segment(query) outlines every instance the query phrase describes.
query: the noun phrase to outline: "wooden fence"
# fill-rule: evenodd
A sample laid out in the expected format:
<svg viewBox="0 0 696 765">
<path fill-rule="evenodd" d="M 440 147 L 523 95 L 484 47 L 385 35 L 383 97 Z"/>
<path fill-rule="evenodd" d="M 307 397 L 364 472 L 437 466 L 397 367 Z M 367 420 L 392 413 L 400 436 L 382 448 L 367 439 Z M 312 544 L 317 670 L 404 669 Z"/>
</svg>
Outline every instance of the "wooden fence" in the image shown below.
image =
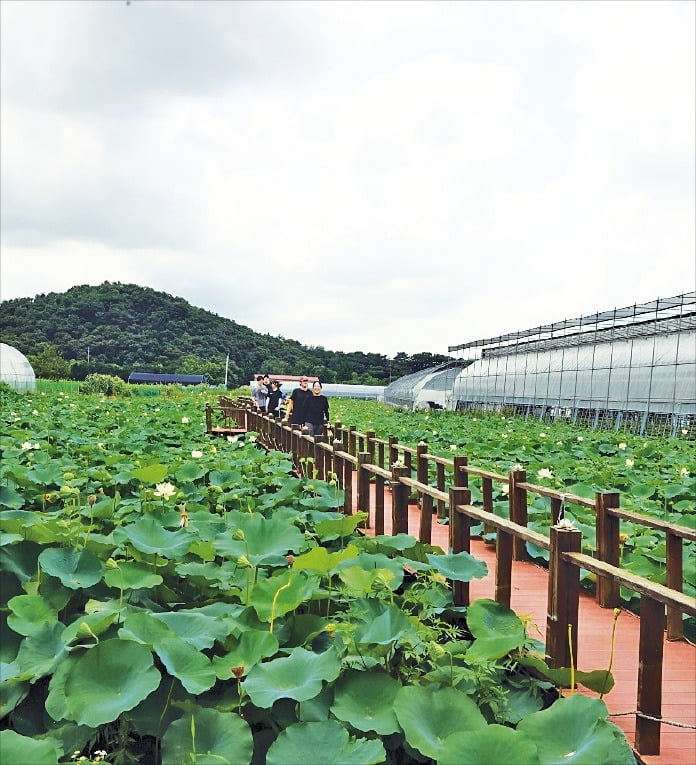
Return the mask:
<svg viewBox="0 0 696 765">
<path fill-rule="evenodd" d="M 385 491 L 391 490 L 392 534 L 408 533 L 408 501 L 415 497 L 420 509 L 419 540 L 429 544 L 434 514 L 449 521 L 449 540 L 452 553 L 470 550 L 471 522 L 483 523 L 486 530 L 496 532 L 495 600 L 509 608 L 512 585 L 512 561 L 527 559 L 526 543 L 549 551 L 546 648 L 547 659 L 551 667 L 566 667 L 577 660 L 580 569 L 597 574 L 596 600 L 604 608 L 618 608 L 621 585 L 640 595 L 640 629 L 636 733 L 636 750 L 642 754 L 659 754 L 660 742 L 661 693 L 664 626 L 669 641 L 683 638 L 682 613 L 696 617 L 696 599 L 683 594 L 683 540 L 696 540 L 696 531 L 621 508 L 618 492 L 597 492 L 593 500 L 527 482 L 525 471 L 516 465 L 507 476 L 469 465 L 467 457 L 458 456 L 451 460 L 428 453 L 426 442 L 414 448 L 400 443 L 394 437 L 379 439 L 373 431 L 364 433 L 336 421 L 331 442 L 325 437 L 310 437 L 306 431 L 261 414 L 238 402 L 225 408 L 229 425 L 257 432 L 264 446 L 292 453 L 297 472 L 335 479 L 344 492 L 344 512 L 351 514 L 354 507 L 373 516 L 375 534 L 384 534 Z M 665 533 L 666 539 L 666 587 L 620 569 L 620 519 L 624 519 Z M 594 557 L 582 553 L 582 532 L 562 522 L 564 510 L 570 504 L 592 509 L 596 517 L 596 548 Z M 549 498 L 552 524 L 549 537 L 527 528 L 527 507 L 530 494 Z M 502 518 L 493 512 L 493 484 L 508 484 L 509 518 Z M 453 595 L 456 605 L 469 604 L 469 583 L 453 582 Z M 481 481 L 482 508 L 471 504 L 470 480 Z M 353 500 L 353 473 L 357 473 L 355 504 Z M 576 639 L 569 642 L 569 629 Z"/>
</svg>

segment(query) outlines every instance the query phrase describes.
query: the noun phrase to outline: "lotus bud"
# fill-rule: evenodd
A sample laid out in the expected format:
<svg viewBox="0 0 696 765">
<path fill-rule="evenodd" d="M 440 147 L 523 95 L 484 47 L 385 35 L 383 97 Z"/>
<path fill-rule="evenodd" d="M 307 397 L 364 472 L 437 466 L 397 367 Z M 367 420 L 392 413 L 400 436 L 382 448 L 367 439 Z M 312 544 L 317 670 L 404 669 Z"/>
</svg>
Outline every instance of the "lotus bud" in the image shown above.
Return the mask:
<svg viewBox="0 0 696 765">
<path fill-rule="evenodd" d="M 239 566 L 248 567 L 252 568 L 252 564 L 246 556 L 242 555 L 237 559 L 237 563 Z"/>
<path fill-rule="evenodd" d="M 243 666 L 236 666 L 231 668 L 231 671 L 237 680 L 241 679 L 245 673 L 244 668 Z"/>
<path fill-rule="evenodd" d="M 245 535 L 243 530 L 240 528 L 236 528 L 232 535 L 232 538 L 237 541 L 242 541 L 245 539 Z"/>
<path fill-rule="evenodd" d="M 293 554 L 289 554 L 285 556 L 289 566 L 293 565 L 295 560 L 295 556 Z"/>
<path fill-rule="evenodd" d="M 92 506 L 96 503 L 96 495 L 92 494 L 90 494 L 87 499 L 89 505 Z"/>
<path fill-rule="evenodd" d="M 328 623 L 325 628 L 325 632 L 330 636 L 328 637 L 334 638 L 336 629 L 336 624 L 334 623 Z"/>
</svg>

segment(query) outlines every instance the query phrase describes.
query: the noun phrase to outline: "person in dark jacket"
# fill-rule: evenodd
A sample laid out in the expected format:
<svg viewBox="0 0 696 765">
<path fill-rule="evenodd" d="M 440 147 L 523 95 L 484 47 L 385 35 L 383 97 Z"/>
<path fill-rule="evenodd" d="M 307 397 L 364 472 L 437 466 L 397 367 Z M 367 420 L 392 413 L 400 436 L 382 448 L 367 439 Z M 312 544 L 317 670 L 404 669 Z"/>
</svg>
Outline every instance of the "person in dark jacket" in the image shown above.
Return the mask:
<svg viewBox="0 0 696 765">
<path fill-rule="evenodd" d="M 305 420 L 304 425 L 308 428 L 310 436 L 318 436 L 323 435 L 325 424 L 327 424 L 329 419 L 329 407 L 328 400 L 322 393 L 322 386 L 321 382 L 317 380 L 313 385 L 312 390 L 312 395 L 306 400 L 304 418 Z"/>
<path fill-rule="evenodd" d="M 267 404 L 267 411 L 271 416 L 276 417 L 280 416 L 280 403 L 283 397 L 281 389 L 280 390 L 281 385 L 278 381 L 274 380 L 270 384 L 270 391 Z"/>
</svg>

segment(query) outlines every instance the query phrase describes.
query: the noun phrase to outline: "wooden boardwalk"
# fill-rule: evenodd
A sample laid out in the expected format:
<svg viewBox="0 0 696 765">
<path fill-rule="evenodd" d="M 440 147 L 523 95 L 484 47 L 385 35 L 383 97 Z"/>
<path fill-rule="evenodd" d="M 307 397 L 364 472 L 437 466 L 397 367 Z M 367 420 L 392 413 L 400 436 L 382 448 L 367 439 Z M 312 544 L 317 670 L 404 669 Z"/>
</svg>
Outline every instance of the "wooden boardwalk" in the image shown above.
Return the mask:
<svg viewBox="0 0 696 765">
<path fill-rule="evenodd" d="M 680 727 L 662 723 L 660 755 L 636 755 L 646 765 L 696 765 L 696 648 L 686 641 L 665 641 L 662 692 L 662 719 L 680 723 L 690 727 Z M 639 618 L 623 610 L 617 621 L 615 648 L 612 670 L 616 686 L 603 698 L 610 711 L 611 720 L 625 732 L 632 746 L 635 741 L 635 713 L 637 696 L 638 670 Z M 585 671 L 608 668 L 614 610 L 600 608 L 591 594 L 583 592 L 580 598 L 578 634 L 578 669 Z M 533 627 L 528 627 L 532 636 L 544 641 L 546 631 L 548 572 L 532 563 L 514 561 L 513 565 L 511 606 L 516 613 L 529 619 Z M 494 598 L 495 547 L 472 538 L 471 554 L 487 563 L 490 574 L 484 579 L 471 581 L 470 598 Z M 432 542 L 446 551 L 448 547 L 449 526 L 437 523 L 433 515 Z M 409 505 L 409 533 L 417 538 L 421 513 L 417 506 Z M 385 492 L 385 533 L 391 533 L 391 517 L 390 494 Z M 374 533 L 374 518 L 370 517 L 369 533 Z M 358 492 L 354 487 L 354 502 Z M 589 695 L 595 695 L 580 688 Z"/>
</svg>

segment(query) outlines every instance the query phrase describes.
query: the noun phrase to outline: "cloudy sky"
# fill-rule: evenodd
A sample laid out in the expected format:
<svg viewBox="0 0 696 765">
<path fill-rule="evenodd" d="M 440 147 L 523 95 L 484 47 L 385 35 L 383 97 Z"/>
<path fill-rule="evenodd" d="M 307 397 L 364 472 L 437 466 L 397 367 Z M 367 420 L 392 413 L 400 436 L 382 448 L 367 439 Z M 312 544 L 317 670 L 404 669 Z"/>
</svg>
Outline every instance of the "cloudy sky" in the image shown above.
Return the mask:
<svg viewBox="0 0 696 765">
<path fill-rule="evenodd" d="M 600 2 L 384 2 L 144 1 L 56 2 L 1 0 L 1 18 L 1 243 L 0 298 L 9 299 L 110 280 L 153 287 L 261 331 L 334 350 L 446 353 L 448 345 L 695 289 L 695 3 L 675 0 Z"/>
</svg>

